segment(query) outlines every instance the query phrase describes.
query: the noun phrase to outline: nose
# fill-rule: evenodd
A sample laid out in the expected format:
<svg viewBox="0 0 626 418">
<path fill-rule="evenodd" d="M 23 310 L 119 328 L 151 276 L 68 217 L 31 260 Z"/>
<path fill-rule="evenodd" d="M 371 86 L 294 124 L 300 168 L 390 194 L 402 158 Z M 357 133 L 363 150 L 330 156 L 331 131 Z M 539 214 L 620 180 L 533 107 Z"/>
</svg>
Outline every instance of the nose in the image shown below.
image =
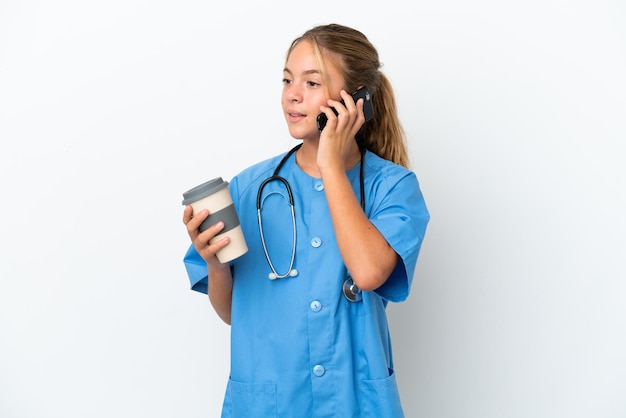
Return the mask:
<svg viewBox="0 0 626 418">
<path fill-rule="evenodd" d="M 300 91 L 294 85 L 290 85 L 286 92 L 286 97 L 288 101 L 293 103 L 297 103 L 302 101 L 302 95 Z"/>
</svg>

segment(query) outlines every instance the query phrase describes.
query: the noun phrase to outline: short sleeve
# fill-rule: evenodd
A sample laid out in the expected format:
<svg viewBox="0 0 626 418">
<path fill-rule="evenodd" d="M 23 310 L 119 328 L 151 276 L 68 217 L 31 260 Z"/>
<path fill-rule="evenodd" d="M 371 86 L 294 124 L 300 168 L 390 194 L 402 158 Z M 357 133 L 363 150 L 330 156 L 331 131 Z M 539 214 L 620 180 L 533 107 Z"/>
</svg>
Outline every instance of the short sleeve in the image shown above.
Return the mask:
<svg viewBox="0 0 626 418">
<path fill-rule="evenodd" d="M 391 175 L 383 178 L 377 188 L 382 197 L 376 204 L 370 216 L 370 220 L 400 257 L 401 260 L 385 283 L 375 291 L 384 299 L 394 302 L 404 301 L 409 295 L 419 253 L 430 217 L 417 178 L 412 171 L 401 171 L 401 176 Z"/>
<path fill-rule="evenodd" d="M 184 257 L 184 264 L 187 271 L 191 289 L 206 294 L 208 291 L 208 272 L 206 263 L 200 256 L 193 245 L 190 245 Z"/>
</svg>

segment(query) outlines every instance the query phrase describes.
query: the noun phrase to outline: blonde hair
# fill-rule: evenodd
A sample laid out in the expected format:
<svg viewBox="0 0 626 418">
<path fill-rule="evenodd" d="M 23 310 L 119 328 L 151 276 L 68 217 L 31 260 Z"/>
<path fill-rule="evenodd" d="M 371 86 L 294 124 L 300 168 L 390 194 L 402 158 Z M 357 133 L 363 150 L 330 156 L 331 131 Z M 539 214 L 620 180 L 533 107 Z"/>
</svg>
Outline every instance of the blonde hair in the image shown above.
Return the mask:
<svg viewBox="0 0 626 418">
<path fill-rule="evenodd" d="M 409 162 L 405 134 L 398 117 L 395 96 L 390 81 L 380 69 L 381 65 L 376 48 L 371 43 L 364 34 L 357 30 L 338 24 L 315 26 L 293 41 L 287 53 L 287 58 L 298 42 L 307 41 L 311 43 L 318 59 L 323 76 L 328 77 L 323 64 L 321 50 L 330 53 L 337 57 L 345 84 L 344 89 L 349 92 L 355 91 L 359 86 L 367 86 L 371 92 L 374 111 L 374 118 L 362 126 L 356 138 L 359 145 L 383 158 L 405 167 L 409 167 Z"/>
</svg>

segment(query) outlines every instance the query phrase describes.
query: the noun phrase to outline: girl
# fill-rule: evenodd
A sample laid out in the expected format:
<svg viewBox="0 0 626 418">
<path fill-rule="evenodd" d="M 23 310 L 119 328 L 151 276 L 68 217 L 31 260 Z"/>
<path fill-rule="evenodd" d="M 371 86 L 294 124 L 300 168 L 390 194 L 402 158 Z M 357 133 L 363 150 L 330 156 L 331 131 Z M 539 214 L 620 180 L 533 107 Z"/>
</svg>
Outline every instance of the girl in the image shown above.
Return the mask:
<svg viewBox="0 0 626 418">
<path fill-rule="evenodd" d="M 193 216 L 190 206 L 185 208 L 183 219 L 192 243 L 184 259 L 192 289 L 208 293 L 211 304 L 222 320 L 231 325 L 231 370 L 221 417 L 403 417 L 397 386 L 385 309 L 388 301 L 399 302 L 407 298 L 429 217 L 415 174 L 409 170 L 404 134 L 399 121 L 391 84 L 381 71 L 377 51 L 360 31 L 333 23 L 312 28 L 293 41 L 287 53 L 283 76 L 282 109 L 291 136 L 302 142 L 290 152 L 253 165 L 231 180 L 229 187 L 249 249 L 246 254 L 224 265 L 216 259 L 216 252 L 229 244 L 227 238 L 209 245 L 209 241 L 225 226 L 220 222 L 200 234 L 198 227 L 210 214 L 205 210 Z M 365 123 L 362 98 L 355 102 L 349 93 L 363 87 L 368 87 L 374 110 L 373 119 Z M 328 120 L 321 132 L 316 119 L 321 112 Z"/>
</svg>

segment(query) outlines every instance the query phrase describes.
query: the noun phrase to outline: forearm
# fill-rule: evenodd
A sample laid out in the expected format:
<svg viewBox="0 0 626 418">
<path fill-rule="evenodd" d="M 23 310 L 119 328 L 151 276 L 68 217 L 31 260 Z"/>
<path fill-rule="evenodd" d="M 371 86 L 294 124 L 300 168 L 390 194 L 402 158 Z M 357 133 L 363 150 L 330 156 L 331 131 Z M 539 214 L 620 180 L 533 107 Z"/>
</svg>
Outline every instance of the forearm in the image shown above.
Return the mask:
<svg viewBox="0 0 626 418">
<path fill-rule="evenodd" d="M 209 264 L 208 271 L 209 278 L 208 283 L 208 293 L 209 299 L 214 309 L 220 318 L 226 323 L 230 325 L 231 321 L 232 295 L 232 290 L 233 280 L 229 264 L 224 264 L 218 267 L 214 267 Z"/>
<path fill-rule="evenodd" d="M 398 256 L 382 235 L 369 220 L 363 211 L 358 200 L 344 171 L 338 170 L 332 170 L 323 174 L 325 192 L 339 249 L 343 260 L 351 276 L 362 290 L 371 291 L 381 286 L 390 275 L 398 261 Z"/>
</svg>

